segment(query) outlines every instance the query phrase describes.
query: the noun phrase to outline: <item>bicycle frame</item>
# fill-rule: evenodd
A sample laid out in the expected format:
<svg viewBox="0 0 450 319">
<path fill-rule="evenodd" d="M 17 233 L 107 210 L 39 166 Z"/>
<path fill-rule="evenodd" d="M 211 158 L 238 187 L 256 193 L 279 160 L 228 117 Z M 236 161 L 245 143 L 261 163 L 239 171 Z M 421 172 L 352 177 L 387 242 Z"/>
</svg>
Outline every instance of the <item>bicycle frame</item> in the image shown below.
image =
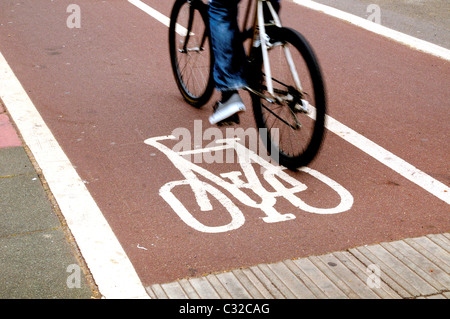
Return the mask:
<svg viewBox="0 0 450 319">
<path fill-rule="evenodd" d="M 254 13 L 253 24 L 253 37 L 250 45 L 249 52 L 255 47 L 255 42 L 259 35 L 263 61 L 264 70 L 266 78 L 267 91 L 274 100 L 269 99 L 264 96 L 260 96 L 272 103 L 278 100 L 276 95 L 274 93 L 272 75 L 268 53 L 268 37 L 266 33 L 266 23 L 264 17 L 264 3 L 266 4 L 272 17 L 275 26 L 281 28 L 282 26 L 279 16 L 273 7 L 270 1 L 264 0 L 250 0 L 248 5 L 243 24 L 243 31 L 248 23 L 254 1 L 256 1 L 256 9 Z M 289 50 L 285 45 L 284 48 L 284 53 L 297 89 L 302 92 L 300 80 L 296 71 L 293 59 Z M 250 88 L 247 89 L 254 94 L 261 95 L 260 93 Z"/>
<path fill-rule="evenodd" d="M 266 33 L 266 22 L 264 18 L 264 5 L 267 5 L 275 26 L 281 28 L 282 26 L 279 16 L 273 7 L 270 1 L 266 0 L 249 0 L 243 23 L 241 30 L 245 30 L 250 18 L 252 11 L 256 3 L 256 10 L 254 10 L 253 21 L 252 25 L 253 35 L 248 52 L 250 53 L 256 47 L 255 44 L 258 38 L 260 39 L 264 70 L 266 78 L 267 91 L 271 97 L 268 97 L 257 91 L 249 87 L 245 88 L 250 92 L 257 95 L 271 103 L 282 102 L 274 93 L 272 74 L 268 53 L 269 48 L 268 43 L 268 37 Z M 302 92 L 302 87 L 289 49 L 284 45 L 284 51 L 287 62 L 297 90 Z M 189 41 L 190 34 L 187 32 L 185 43 L 183 50 L 184 52 L 188 51 L 187 44 Z M 205 33 L 202 38 L 201 45 L 196 50 L 202 51 L 206 37 Z M 188 27 L 185 32 L 192 29 L 192 19 L 193 15 L 191 12 Z M 197 1 L 205 5 L 202 0 L 190 0 L 193 1 Z M 192 12 L 195 10 L 191 7 Z"/>
</svg>

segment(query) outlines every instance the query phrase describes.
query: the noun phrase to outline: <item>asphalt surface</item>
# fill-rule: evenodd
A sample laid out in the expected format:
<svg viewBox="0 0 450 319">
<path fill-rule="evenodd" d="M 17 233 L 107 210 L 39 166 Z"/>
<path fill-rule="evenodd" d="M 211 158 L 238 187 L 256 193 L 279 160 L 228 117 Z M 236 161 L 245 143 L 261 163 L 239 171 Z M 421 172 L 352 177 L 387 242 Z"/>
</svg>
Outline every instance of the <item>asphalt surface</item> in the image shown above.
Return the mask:
<svg viewBox="0 0 450 319">
<path fill-rule="evenodd" d="M 202 135 L 210 126 L 207 121 L 213 101 L 199 111 L 187 106 L 181 98 L 173 79 L 168 58 L 167 27 L 127 1 L 76 1 L 81 9 L 81 28 L 67 28 L 67 3 L 63 1 L 42 1 L 24 2 L 8 0 L 1 3 L 0 50 L 103 214 L 145 287 L 215 272 L 344 250 L 358 246 L 446 232 L 450 229 L 448 204 L 332 132 L 328 132 L 322 151 L 310 168 L 335 182 L 333 187 L 306 171 L 285 173 L 307 187 L 297 196 L 311 207 L 331 209 L 339 205 L 345 194 L 350 193 L 351 205 L 344 210 L 331 214 L 322 214 L 297 207 L 281 196 L 271 207 L 278 214 L 292 214 L 295 218 L 274 223 L 264 221 L 267 211 L 238 200 L 235 189 L 221 189 L 243 214 L 245 223 L 229 231 L 210 233 L 193 228 L 181 218 L 169 201 L 161 195 L 169 183 L 185 179 L 178 164 L 172 162 L 161 149 L 144 142 L 151 138 L 170 135 L 177 129 L 192 133 L 191 148 L 204 148 L 212 142 Z M 287 1 L 283 6 L 282 17 L 284 24 L 301 31 L 314 47 L 325 75 L 329 104 L 329 115 L 444 185 L 449 186 L 448 161 L 449 85 L 450 73 L 449 62 Z M 449 32 L 436 32 L 418 11 L 433 15 L 437 29 L 448 28 L 447 10 L 433 11 L 434 6 L 408 12 L 399 4 L 392 6 L 380 1 L 382 24 L 392 19 L 405 26 L 394 14 L 424 21 L 422 32 L 427 40 L 446 46 Z M 213 199 L 214 212 L 201 212 L 191 188 L 180 184 L 172 193 L 201 224 L 216 228 L 230 222 L 230 214 Z M 203 163 L 197 165 L 215 175 L 232 172 L 249 173 L 237 163 Z M 172 1 L 143 1 L 165 16 L 169 16 Z M 250 110 L 241 119 L 241 128 L 255 127 Z M 244 192 L 257 204 L 265 198 L 247 188 Z M 268 190 L 257 164 L 253 166 L 260 182 Z M 366 4 L 346 2 L 353 10 Z M 164 145 L 174 147 L 174 141 L 164 141 Z M 448 3 L 440 2 L 441 7 L 448 8 Z"/>
</svg>

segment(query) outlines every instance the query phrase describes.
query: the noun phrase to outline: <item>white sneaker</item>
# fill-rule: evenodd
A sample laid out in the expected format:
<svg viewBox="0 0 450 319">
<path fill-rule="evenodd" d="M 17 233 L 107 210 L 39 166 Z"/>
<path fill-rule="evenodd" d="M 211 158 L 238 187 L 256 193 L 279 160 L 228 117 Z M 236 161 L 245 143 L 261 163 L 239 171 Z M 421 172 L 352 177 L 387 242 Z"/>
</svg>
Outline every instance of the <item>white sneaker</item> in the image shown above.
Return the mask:
<svg viewBox="0 0 450 319">
<path fill-rule="evenodd" d="M 239 112 L 242 112 L 246 110 L 245 106 L 241 98 L 238 93 L 234 93 L 225 103 L 218 102 L 217 106 L 213 114 L 209 118 L 210 124 L 216 124 L 221 121 L 226 119 Z"/>
</svg>

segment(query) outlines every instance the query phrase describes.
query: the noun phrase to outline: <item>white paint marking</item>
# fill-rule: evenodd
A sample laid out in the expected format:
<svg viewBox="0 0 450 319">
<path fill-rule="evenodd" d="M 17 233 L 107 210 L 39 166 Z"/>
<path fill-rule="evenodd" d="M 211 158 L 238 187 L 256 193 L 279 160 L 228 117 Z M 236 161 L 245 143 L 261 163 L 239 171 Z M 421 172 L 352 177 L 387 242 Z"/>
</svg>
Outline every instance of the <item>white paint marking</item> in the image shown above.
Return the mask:
<svg viewBox="0 0 450 319">
<path fill-rule="evenodd" d="M 326 127 L 331 131 L 358 148 L 417 185 L 421 187 L 448 204 L 450 204 L 450 188 L 400 158 L 392 153 L 386 150 L 360 134 L 334 119 L 328 116 L 327 115 Z"/>
<path fill-rule="evenodd" d="M 2 54 L 0 52 L 0 97 L 9 112 L 42 171 L 68 225 L 92 274 L 101 294 L 106 298 L 118 298 L 122 299 L 135 298 L 149 298 L 134 268 L 97 205 L 91 196 L 69 160 L 61 148 L 11 69 Z"/>
<path fill-rule="evenodd" d="M 326 14 L 333 17 L 343 20 L 362 28 L 375 33 L 391 39 L 420 51 L 439 57 L 446 60 L 450 60 L 450 50 L 434 44 L 408 35 L 386 27 L 371 21 L 331 7 L 309 0 L 294 0 L 294 3 Z"/>
<path fill-rule="evenodd" d="M 307 186 L 286 173 L 282 167 L 270 163 L 238 142 L 237 138 L 225 139 L 217 139 L 216 142 L 223 151 L 233 147 L 242 171 L 233 171 L 220 174 L 220 177 L 182 157 L 179 153 L 158 141 L 165 140 L 175 140 L 176 136 L 161 136 L 146 139 L 145 143 L 154 147 L 163 152 L 179 171 L 183 174 L 186 179 L 168 182 L 160 188 L 160 195 L 187 225 L 200 232 L 213 233 L 227 232 L 240 228 L 246 221 L 244 214 L 227 195 L 228 194 L 246 206 L 260 209 L 266 216 L 261 219 L 268 224 L 296 219 L 295 215 L 291 213 L 279 213 L 275 207 L 278 198 L 283 198 L 290 202 L 293 206 L 303 211 L 318 214 L 336 214 L 350 210 L 353 204 L 353 196 L 344 188 L 336 182 L 315 170 L 305 167 L 300 170 L 316 178 L 339 194 L 341 200 L 336 207 L 323 208 L 311 206 L 300 198 L 300 193 L 306 190 Z M 225 225 L 211 227 L 203 224 L 194 217 L 172 191 L 176 186 L 190 186 L 201 211 L 214 213 L 216 209 L 211 201 L 211 196 L 217 199 L 214 204 L 220 203 L 230 215 L 231 221 Z M 270 185 L 269 191 L 261 182 L 261 175 L 256 174 L 254 164 L 258 165 L 265 171 L 262 175 L 266 183 Z M 256 200 L 247 194 L 243 189 L 253 192 L 260 199 Z M 207 151 L 211 150 L 218 151 L 217 147 L 208 147 L 203 150 Z M 200 180 L 198 176 L 203 176 L 207 181 Z M 219 188 L 225 190 L 225 195 Z"/>
<path fill-rule="evenodd" d="M 170 23 L 170 18 L 169 18 L 153 8 L 139 0 L 128 0 L 128 2 L 134 5 L 166 26 L 169 27 Z"/>
<path fill-rule="evenodd" d="M 170 18 L 162 14 L 148 5 L 139 0 L 128 0 L 129 2 L 137 7 L 155 19 L 163 24 L 168 27 L 170 26 Z M 182 36 L 185 36 L 187 32 L 187 29 L 178 24 L 176 26 L 176 32 Z"/>
<path fill-rule="evenodd" d="M 398 173 L 450 205 L 450 188 L 426 174 L 400 158 L 376 144 L 366 138 L 343 124 L 328 116 L 327 127 L 328 129 Z M 326 14 L 349 22 L 357 26 L 376 33 L 407 45 L 418 50 L 428 53 L 446 60 L 450 60 L 450 50 L 441 47 L 433 44 L 410 36 L 353 15 L 328 6 L 323 5 L 310 0 L 294 0 L 294 3 L 322 12 Z M 139 0 L 128 0 L 131 2 L 139 3 Z"/>
<path fill-rule="evenodd" d="M 450 50 L 432 43 L 411 36 L 389 28 L 368 20 L 323 4 L 318 3 L 311 0 L 293 0 L 294 3 L 326 14 L 333 17 L 346 21 L 354 25 L 391 39 L 415 49 L 441 58 L 446 60 L 450 60 Z M 128 0 L 129 2 L 145 12 L 168 27 L 170 24 L 170 19 L 156 10 L 139 0 Z M 177 33 L 184 36 L 186 33 L 186 29 L 178 25 L 177 26 Z"/>
<path fill-rule="evenodd" d="M 139 249 L 146 250 L 147 252 L 148 249 L 139 245 L 140 244 L 137 244 L 137 248 Z"/>
</svg>

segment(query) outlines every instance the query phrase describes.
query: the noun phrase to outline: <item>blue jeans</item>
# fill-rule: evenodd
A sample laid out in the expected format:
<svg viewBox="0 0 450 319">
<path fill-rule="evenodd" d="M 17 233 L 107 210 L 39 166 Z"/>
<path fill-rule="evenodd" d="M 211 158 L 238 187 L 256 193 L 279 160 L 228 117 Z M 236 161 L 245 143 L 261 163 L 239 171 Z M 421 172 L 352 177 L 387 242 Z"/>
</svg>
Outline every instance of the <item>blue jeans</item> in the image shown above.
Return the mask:
<svg viewBox="0 0 450 319">
<path fill-rule="evenodd" d="M 209 15 L 211 35 L 211 39 L 213 50 L 215 56 L 214 75 L 215 84 L 218 91 L 223 91 L 240 89 L 246 86 L 245 73 L 245 53 L 237 22 L 238 8 L 238 4 L 241 0 L 210 0 L 209 7 Z M 277 8 L 280 0 L 272 0 Z"/>
<path fill-rule="evenodd" d="M 221 91 L 236 90 L 246 86 L 244 66 L 245 64 L 245 52 L 239 34 L 239 30 L 237 20 L 238 6 L 239 0 L 211 0 L 209 4 L 209 19 L 211 34 L 211 42 L 213 49 L 215 59 L 214 70 L 214 80 L 216 84 L 216 90 Z"/>
<path fill-rule="evenodd" d="M 211 0 L 209 6 L 209 14 L 212 46 L 215 58 L 214 72 L 213 74 L 217 91 L 223 91 L 239 89 L 246 85 L 244 70 L 245 58 L 245 54 L 242 42 L 239 36 L 239 32 L 237 20 L 238 4 L 240 0 Z"/>
</svg>

